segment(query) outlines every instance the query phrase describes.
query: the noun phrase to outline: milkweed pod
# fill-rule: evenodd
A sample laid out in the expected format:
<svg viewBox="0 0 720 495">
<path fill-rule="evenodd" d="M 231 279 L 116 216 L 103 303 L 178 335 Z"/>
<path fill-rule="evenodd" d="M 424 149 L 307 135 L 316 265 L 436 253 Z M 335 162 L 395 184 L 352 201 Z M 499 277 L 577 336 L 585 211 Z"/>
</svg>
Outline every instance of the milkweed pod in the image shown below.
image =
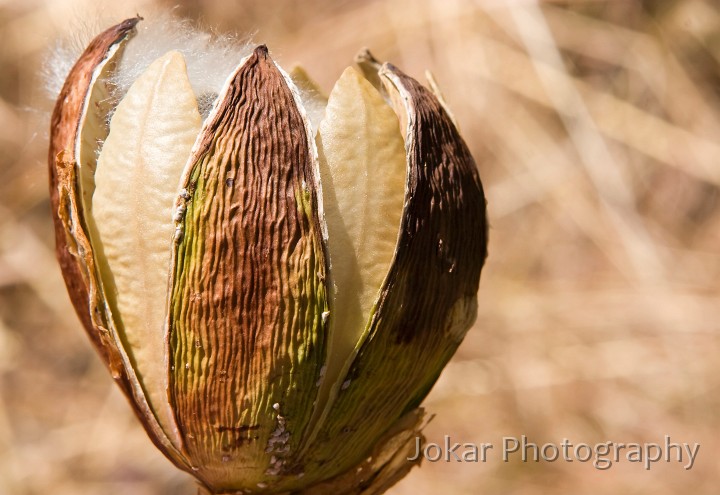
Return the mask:
<svg viewBox="0 0 720 495">
<path fill-rule="evenodd" d="M 476 317 L 479 275 L 486 256 L 487 230 L 485 199 L 476 166 L 441 97 L 390 64 L 381 64 L 365 51 L 358 57 L 359 69 L 346 68 L 327 98 L 301 69 L 285 73 L 260 45 L 239 60 L 205 116 L 189 77 L 183 52 L 172 50 L 156 59 L 122 93 L 113 87 L 113 76 L 140 19 L 135 17 L 106 30 L 90 43 L 67 77 L 52 118 L 49 156 L 51 192 L 58 257 L 72 302 L 93 343 L 158 448 L 179 467 L 191 473 L 209 493 L 380 493 L 407 473 L 423 423 L 422 402 Z"/>
</svg>

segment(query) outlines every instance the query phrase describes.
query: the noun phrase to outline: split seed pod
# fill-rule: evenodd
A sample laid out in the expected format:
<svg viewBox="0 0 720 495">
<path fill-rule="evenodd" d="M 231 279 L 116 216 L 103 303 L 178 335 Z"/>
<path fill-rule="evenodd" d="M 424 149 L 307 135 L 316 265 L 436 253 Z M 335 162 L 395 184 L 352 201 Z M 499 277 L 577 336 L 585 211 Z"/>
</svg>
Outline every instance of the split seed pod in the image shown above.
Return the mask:
<svg viewBox="0 0 720 495">
<path fill-rule="evenodd" d="M 422 425 L 422 401 L 474 321 L 480 272 L 486 256 L 487 224 L 483 191 L 473 160 L 441 98 L 390 64 L 380 64 L 366 52 L 357 58 L 361 71 L 347 68 L 326 100 L 301 70 L 284 73 L 261 45 L 238 63 L 203 120 L 192 88 L 182 54 L 173 50 L 151 63 L 122 96 L 113 88 L 112 78 L 140 19 L 129 19 L 96 36 L 70 71 L 53 113 L 49 156 L 51 192 L 58 256 L 72 302 L 92 341 L 156 445 L 174 464 L 194 475 L 209 493 L 380 493 L 404 475 L 416 461 L 409 461 Z"/>
</svg>

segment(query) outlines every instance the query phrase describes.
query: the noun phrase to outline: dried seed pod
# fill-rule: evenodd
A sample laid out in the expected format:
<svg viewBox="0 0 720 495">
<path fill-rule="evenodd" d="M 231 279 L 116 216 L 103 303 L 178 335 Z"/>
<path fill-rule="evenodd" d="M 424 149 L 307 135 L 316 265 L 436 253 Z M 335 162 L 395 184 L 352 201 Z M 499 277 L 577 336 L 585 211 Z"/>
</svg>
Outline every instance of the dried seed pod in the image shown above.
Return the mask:
<svg viewBox="0 0 720 495">
<path fill-rule="evenodd" d="M 326 99 L 303 71 L 283 72 L 262 45 L 238 62 L 203 120 L 197 103 L 208 95 L 197 93 L 187 75 L 183 55 L 172 50 L 149 65 L 123 95 L 112 89 L 112 76 L 140 19 L 129 19 L 97 36 L 70 72 L 53 114 L 49 163 L 58 255 L 70 296 L 84 326 L 156 445 L 179 467 L 193 474 L 210 493 L 381 493 L 405 474 L 415 462 L 408 460 L 423 425 L 421 403 L 476 317 L 478 280 L 486 254 L 487 229 L 484 195 L 475 164 L 441 99 L 390 64 L 381 65 L 365 51 L 359 58 L 362 73 L 347 68 Z"/>
</svg>

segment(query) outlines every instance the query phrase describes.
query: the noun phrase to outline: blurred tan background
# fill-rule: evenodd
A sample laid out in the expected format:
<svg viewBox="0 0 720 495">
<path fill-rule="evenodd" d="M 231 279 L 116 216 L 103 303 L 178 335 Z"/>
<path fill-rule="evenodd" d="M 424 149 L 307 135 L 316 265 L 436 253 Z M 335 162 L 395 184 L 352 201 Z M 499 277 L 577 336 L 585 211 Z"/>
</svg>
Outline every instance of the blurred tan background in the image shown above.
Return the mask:
<svg viewBox="0 0 720 495">
<path fill-rule="evenodd" d="M 177 471 L 154 449 L 91 348 L 70 305 L 54 258 L 45 162 L 49 103 L 39 79 L 43 58 L 58 37 L 70 35 L 79 18 L 91 21 L 101 13 L 104 26 L 138 13 L 148 16 L 157 7 L 170 8 L 220 32 L 237 32 L 268 44 L 275 59 L 287 65 L 301 60 L 326 90 L 363 45 L 419 78 L 427 67 L 434 72 L 475 156 L 486 187 L 491 225 L 490 256 L 481 282 L 479 319 L 425 403 L 436 416 L 425 431 L 430 441 L 491 442 L 499 449 L 501 437 L 526 435 L 532 442 L 662 442 L 665 434 L 675 441 L 702 444 L 694 468 L 686 472 L 680 463 L 656 463 L 650 471 L 624 461 L 603 472 L 580 462 L 502 463 L 496 451 L 485 464 L 425 463 L 394 488 L 391 494 L 715 494 L 720 480 L 720 140 L 720 9 L 714 0 L 533 2 L 489 0 L 292 1 L 170 1 L 96 2 L 88 0 L 0 0 L 0 494 L 15 495 L 191 495 L 195 490 L 188 476 Z"/>
</svg>

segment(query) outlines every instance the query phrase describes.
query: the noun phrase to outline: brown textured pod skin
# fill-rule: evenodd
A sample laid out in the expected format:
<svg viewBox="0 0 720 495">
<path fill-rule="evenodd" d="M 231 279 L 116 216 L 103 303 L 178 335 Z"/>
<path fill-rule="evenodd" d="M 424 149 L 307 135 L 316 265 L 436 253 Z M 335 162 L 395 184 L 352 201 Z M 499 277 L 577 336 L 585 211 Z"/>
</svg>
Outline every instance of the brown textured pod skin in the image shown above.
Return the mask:
<svg viewBox="0 0 720 495">
<path fill-rule="evenodd" d="M 269 492 L 278 495 L 378 495 L 382 494 L 407 475 L 412 468 L 421 464 L 422 456 L 408 460 L 415 454 L 417 438 L 423 446 L 425 441 L 422 431 L 426 423 L 424 409 L 418 408 L 407 414 L 383 435 L 363 460 L 346 471 L 334 477 L 293 490 L 273 490 Z M 201 486 L 198 495 L 245 495 L 253 492 L 237 491 L 214 493 Z"/>
<path fill-rule="evenodd" d="M 170 311 L 171 400 L 188 458 L 198 467 L 194 474 L 216 490 L 247 489 L 270 483 L 283 470 L 283 458 L 295 449 L 312 412 L 325 353 L 325 330 L 321 314 L 326 311 L 325 265 L 317 207 L 313 161 L 307 130 L 290 88 L 262 45 L 238 68 L 202 131 L 183 186 L 188 193 L 182 232 L 172 264 L 175 269 Z"/>
<path fill-rule="evenodd" d="M 91 281 L 95 278 L 95 262 L 82 208 L 78 183 L 76 150 L 84 103 L 91 86 L 93 74 L 96 68 L 107 56 L 111 48 L 131 36 L 141 18 L 135 17 L 124 21 L 106 30 L 93 39 L 72 68 L 58 97 L 51 119 L 49 155 L 49 172 L 50 200 L 56 240 L 56 253 L 71 301 L 92 343 L 108 368 L 116 382 L 133 406 L 133 410 L 145 428 L 153 442 L 175 465 L 184 470 L 189 470 L 187 463 L 161 441 L 156 430 L 136 402 L 130 377 L 123 364 L 121 354 L 106 322 L 108 317 L 100 308 L 98 289 Z"/>
</svg>

